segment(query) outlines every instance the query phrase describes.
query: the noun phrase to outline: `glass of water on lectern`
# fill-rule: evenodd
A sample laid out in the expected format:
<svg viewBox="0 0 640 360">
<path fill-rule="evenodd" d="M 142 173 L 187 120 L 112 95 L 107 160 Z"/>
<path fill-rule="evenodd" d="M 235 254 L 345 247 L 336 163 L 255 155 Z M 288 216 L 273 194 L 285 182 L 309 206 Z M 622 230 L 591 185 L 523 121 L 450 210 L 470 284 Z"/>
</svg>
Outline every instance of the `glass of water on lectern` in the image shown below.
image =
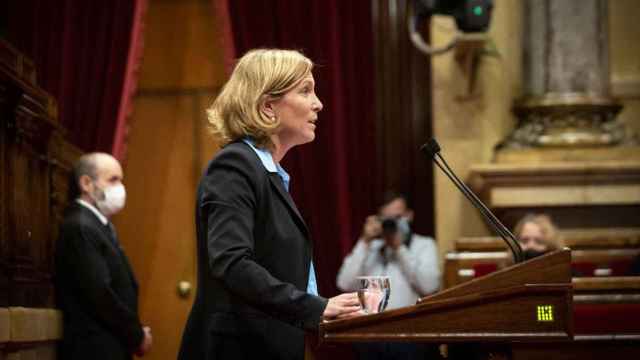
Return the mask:
<svg viewBox="0 0 640 360">
<path fill-rule="evenodd" d="M 390 292 L 390 282 L 388 276 L 362 276 L 357 278 L 359 282 L 358 295 L 361 307 L 366 314 L 375 314 L 384 311 L 388 303 Z"/>
</svg>

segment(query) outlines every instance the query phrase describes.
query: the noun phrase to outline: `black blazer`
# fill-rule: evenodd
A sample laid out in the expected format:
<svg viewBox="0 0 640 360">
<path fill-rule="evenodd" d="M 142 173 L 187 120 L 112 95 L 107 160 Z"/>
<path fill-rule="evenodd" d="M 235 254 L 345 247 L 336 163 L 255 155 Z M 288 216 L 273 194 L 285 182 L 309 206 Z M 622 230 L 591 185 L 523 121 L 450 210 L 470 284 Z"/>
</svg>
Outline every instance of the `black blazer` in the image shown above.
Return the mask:
<svg viewBox="0 0 640 360">
<path fill-rule="evenodd" d="M 244 142 L 234 142 L 223 148 L 210 163 L 199 185 L 197 195 L 196 219 L 198 261 L 198 292 L 183 335 L 179 359 L 186 360 L 215 359 L 302 359 L 304 355 L 304 329 L 317 329 L 327 303 L 326 299 L 306 293 L 312 250 L 312 246 L 307 228 L 280 177 L 275 173 L 269 173 L 253 150 Z"/>
<path fill-rule="evenodd" d="M 86 207 L 74 202 L 67 210 L 60 231 L 60 236 L 56 245 L 56 270 L 55 281 L 58 306 L 63 311 L 64 336 L 60 347 L 61 359 L 130 359 L 132 353 L 136 351 L 143 338 L 143 331 L 137 313 L 138 288 L 130 265 L 124 253 L 111 239 L 111 231 Z"/>
</svg>

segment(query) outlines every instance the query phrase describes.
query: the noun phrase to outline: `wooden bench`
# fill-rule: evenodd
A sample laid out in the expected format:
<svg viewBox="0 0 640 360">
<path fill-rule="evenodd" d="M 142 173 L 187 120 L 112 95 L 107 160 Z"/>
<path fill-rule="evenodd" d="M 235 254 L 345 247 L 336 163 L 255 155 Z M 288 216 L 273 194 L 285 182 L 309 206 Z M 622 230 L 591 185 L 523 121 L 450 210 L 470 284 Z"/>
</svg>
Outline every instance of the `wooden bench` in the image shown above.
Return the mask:
<svg viewBox="0 0 640 360">
<path fill-rule="evenodd" d="M 628 334 L 636 334 L 640 339 L 640 277 L 602 277 L 586 278 L 576 278 L 572 280 L 574 291 L 574 330 L 576 334 L 590 335 L 613 334 L 623 335 Z"/>
<path fill-rule="evenodd" d="M 628 274 L 632 263 L 636 257 L 640 256 L 640 228 L 615 229 L 567 230 L 561 232 L 566 246 L 572 249 L 572 265 L 575 276 L 593 277 L 610 276 L 623 276 Z M 446 254 L 444 268 L 444 283 L 446 288 L 492 272 L 510 265 L 512 261 L 511 256 L 506 250 L 506 246 L 500 238 L 492 237 L 467 237 L 459 239 L 456 243 L 455 251 Z"/>
</svg>

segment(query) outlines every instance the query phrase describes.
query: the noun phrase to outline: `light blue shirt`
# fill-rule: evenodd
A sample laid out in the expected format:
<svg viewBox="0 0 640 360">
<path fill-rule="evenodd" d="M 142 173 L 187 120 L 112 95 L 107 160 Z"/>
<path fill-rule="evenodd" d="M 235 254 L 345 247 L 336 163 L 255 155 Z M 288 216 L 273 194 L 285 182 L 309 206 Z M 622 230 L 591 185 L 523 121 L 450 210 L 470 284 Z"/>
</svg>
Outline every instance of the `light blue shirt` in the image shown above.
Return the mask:
<svg viewBox="0 0 640 360">
<path fill-rule="evenodd" d="M 283 181 L 286 190 L 289 191 L 290 175 L 278 164 L 274 161 L 271 153 L 263 149 L 258 149 L 250 138 L 244 138 L 243 141 L 250 146 L 257 155 L 261 161 L 266 170 L 272 173 L 277 173 Z M 307 293 L 318 296 L 317 284 L 313 262 L 311 260 L 310 265 L 307 289 Z"/>
</svg>

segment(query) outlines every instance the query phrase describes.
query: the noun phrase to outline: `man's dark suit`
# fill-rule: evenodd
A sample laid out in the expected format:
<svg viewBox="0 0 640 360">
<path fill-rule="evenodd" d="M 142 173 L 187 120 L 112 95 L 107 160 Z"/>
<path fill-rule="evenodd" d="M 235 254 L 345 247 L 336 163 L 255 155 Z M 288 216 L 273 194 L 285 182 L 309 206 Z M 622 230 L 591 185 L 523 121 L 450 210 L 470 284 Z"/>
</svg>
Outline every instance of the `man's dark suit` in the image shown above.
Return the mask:
<svg viewBox="0 0 640 360">
<path fill-rule="evenodd" d="M 60 236 L 56 246 L 56 290 L 58 305 L 63 312 L 64 322 L 64 336 L 60 347 L 61 359 L 131 359 L 131 355 L 141 344 L 143 337 L 143 331 L 137 315 L 137 284 L 127 258 L 118 245 L 114 234 L 107 225 L 103 225 L 94 213 L 84 206 L 74 202 L 67 210 L 60 231 Z"/>
<path fill-rule="evenodd" d="M 194 305 L 184 332 L 179 356 L 180 360 L 222 359 L 302 359 L 304 354 L 304 329 L 316 329 L 327 303 L 326 299 L 306 293 L 312 250 L 312 246 L 306 226 L 278 175 L 267 171 L 253 150 L 244 142 L 234 142 L 222 149 L 210 164 L 200 183 L 197 195 L 196 218 L 198 257 L 198 289 Z"/>
</svg>

